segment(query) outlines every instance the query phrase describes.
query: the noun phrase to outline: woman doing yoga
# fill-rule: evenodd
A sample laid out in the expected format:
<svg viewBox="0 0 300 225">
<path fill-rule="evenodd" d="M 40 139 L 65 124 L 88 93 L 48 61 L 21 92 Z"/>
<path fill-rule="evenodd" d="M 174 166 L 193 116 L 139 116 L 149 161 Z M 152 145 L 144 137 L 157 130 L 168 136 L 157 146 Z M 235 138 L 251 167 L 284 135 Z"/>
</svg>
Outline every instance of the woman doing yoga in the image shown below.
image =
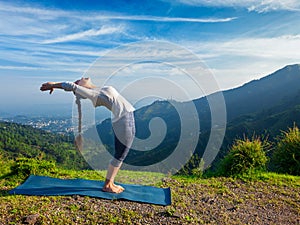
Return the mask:
<svg viewBox="0 0 300 225">
<path fill-rule="evenodd" d="M 114 180 L 121 166 L 123 161 L 127 155 L 132 144 L 135 134 L 134 107 L 111 86 L 105 86 L 101 88 L 97 88 L 92 82 L 90 78 L 82 78 L 74 82 L 51 82 L 43 83 L 39 90 L 44 91 L 50 91 L 50 95 L 55 89 L 62 89 L 66 91 L 73 91 L 76 97 L 76 102 L 78 106 L 79 120 L 78 130 L 79 134 L 75 139 L 75 143 L 78 149 L 82 151 L 83 141 L 81 132 L 81 99 L 90 99 L 95 107 L 104 106 L 111 111 L 113 115 L 112 124 L 114 133 L 115 145 L 115 151 L 113 159 L 109 163 L 105 182 L 102 190 L 106 192 L 119 193 L 125 190 L 123 187 L 115 184 Z"/>
</svg>

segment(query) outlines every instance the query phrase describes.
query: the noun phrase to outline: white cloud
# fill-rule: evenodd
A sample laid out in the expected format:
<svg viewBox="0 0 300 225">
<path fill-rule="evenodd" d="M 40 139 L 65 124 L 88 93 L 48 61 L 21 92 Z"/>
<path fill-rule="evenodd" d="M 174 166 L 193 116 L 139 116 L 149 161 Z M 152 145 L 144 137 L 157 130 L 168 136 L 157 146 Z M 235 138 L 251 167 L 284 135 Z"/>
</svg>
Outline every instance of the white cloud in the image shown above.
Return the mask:
<svg viewBox="0 0 300 225">
<path fill-rule="evenodd" d="M 296 11 L 300 11 L 300 1 L 298 0 L 283 0 L 285 1 L 279 0 L 242 0 L 244 1 L 238 0 L 213 0 L 215 1 L 207 0 L 177 0 L 176 2 L 178 3 L 196 6 L 202 6 L 223 7 L 239 7 L 248 9 L 250 11 L 256 11 L 260 13 L 263 12 L 282 10 Z M 167 0 L 170 2 L 175 2 L 173 1 Z"/>
<path fill-rule="evenodd" d="M 70 16 L 70 13 L 66 12 L 67 11 L 44 9 L 40 8 L 28 7 L 23 7 L 25 6 L 15 4 L 0 2 L 0 18 L 1 16 L 0 25 L 0 30 L 3 35 L 35 35 L 40 36 L 54 32 L 60 31 L 66 27 L 65 23 L 57 22 L 61 18 L 66 18 Z"/>
<path fill-rule="evenodd" d="M 121 26 L 117 27 L 114 27 L 102 26 L 99 30 L 91 29 L 85 31 L 67 35 L 60 37 L 43 41 L 42 43 L 45 44 L 57 43 L 71 41 L 82 39 L 89 37 L 97 36 L 106 35 L 117 33 L 122 33 L 123 29 Z"/>
<path fill-rule="evenodd" d="M 62 16 L 66 16 L 68 13 L 64 12 L 66 11 L 58 10 L 53 10 L 40 8 L 32 7 L 25 7 L 20 5 L 7 3 L 3 2 L 0 2 L 0 11 L 5 12 L 18 14 L 35 15 L 44 18 L 50 18 Z"/>
<path fill-rule="evenodd" d="M 5 70 L 22 71 L 37 71 L 42 72 L 49 71 L 53 72 L 55 71 L 66 72 L 64 71 L 70 72 L 83 73 L 85 68 L 90 65 L 85 65 L 80 68 L 79 66 L 75 68 L 76 67 L 70 67 L 70 65 L 64 65 L 66 66 L 61 65 L 58 67 L 57 65 L 55 69 L 52 67 L 43 67 L 25 66 L 1 66 L 0 64 L 0 70 Z M 53 62 L 52 66 L 54 64 Z M 29 77 L 27 76 L 26 76 L 27 78 Z"/>
<path fill-rule="evenodd" d="M 88 12 L 84 14 L 77 11 L 65 11 L 23 7 L 6 3 L 0 1 L 0 28 L 1 32 L 0 43 L 2 59 L 7 61 L 0 66 L 0 70 L 35 73 L 39 71 L 46 74 L 54 73 L 67 74 L 82 73 L 99 56 L 103 56 L 109 49 L 124 43 L 119 37 L 126 38 L 132 41 L 147 39 L 147 34 L 141 32 L 135 27 L 125 21 L 146 21 L 172 23 L 180 22 L 199 23 L 216 23 L 229 22 L 236 19 L 232 17 L 224 18 L 201 18 L 166 17 L 125 15 L 118 15 L 108 12 Z M 183 39 L 178 40 L 177 44 L 181 44 L 197 54 L 215 73 L 222 89 L 226 89 L 270 73 L 284 65 L 299 62 L 300 56 L 300 35 L 290 35 L 268 38 L 269 34 L 264 33 L 265 38 L 246 37 L 228 41 L 219 36 L 217 42 L 208 40 L 206 42 L 202 39 L 192 43 L 188 43 Z M 272 1 L 239 1 L 235 0 L 197 1 L 188 1 L 181 0 L 179 1 L 188 4 L 226 7 L 224 6 L 241 7 L 261 12 L 265 11 L 286 9 L 293 10 L 299 8 L 300 2 L 291 0 L 281 2 L 276 0 Z M 75 40 L 85 40 L 79 45 L 67 43 Z M 145 52 L 145 56 L 149 54 L 159 55 L 164 53 L 158 51 L 149 53 Z M 181 72 L 174 68 L 171 73 L 174 77 Z M 295 34 L 297 31 L 293 25 L 291 31 Z M 97 42 L 92 42 L 94 37 L 98 37 Z M 270 24 L 274 27 L 278 28 L 277 24 Z M 86 40 L 91 45 L 84 45 Z M 270 30 L 265 27 L 259 30 Z M 105 42 L 105 46 L 101 45 L 101 41 Z M 134 56 L 126 55 L 127 59 Z M 290 19 L 287 24 L 291 24 Z M 134 68 L 139 71 L 138 67 Z"/>
<path fill-rule="evenodd" d="M 148 16 L 140 16 L 134 15 L 130 16 L 116 15 L 103 15 L 101 16 L 96 16 L 95 19 L 99 19 L 100 20 L 104 19 L 115 20 L 119 20 L 138 21 L 144 21 L 163 22 L 182 22 L 201 23 L 214 23 L 225 22 L 229 22 L 237 18 L 233 17 L 221 18 L 198 18 L 178 17 L 168 17 Z"/>
<path fill-rule="evenodd" d="M 204 61 L 215 74 L 220 85 L 221 89 L 226 89 L 240 85 L 251 80 L 260 78 L 273 72 L 289 64 L 300 64 L 300 35 L 286 35 L 282 36 L 269 38 L 239 38 L 234 40 L 218 42 L 210 42 L 202 43 L 200 47 L 198 43 L 181 43 L 196 54 L 200 59 Z"/>
<path fill-rule="evenodd" d="M 250 58 L 261 59 L 259 60 L 267 59 L 271 60 L 282 59 L 300 60 L 300 35 L 284 35 L 284 36 L 265 38 L 255 37 L 251 37 L 239 38 L 231 40 L 223 41 L 225 40 L 215 41 L 211 41 L 201 42 L 200 46 L 198 42 L 188 42 L 182 41 L 181 45 L 185 46 L 207 62 L 209 60 L 229 58 L 235 57 L 240 58 L 245 57 Z"/>
<path fill-rule="evenodd" d="M 117 14 L 113 12 L 97 11 L 87 11 L 83 13 L 80 11 L 66 11 L 54 9 L 48 9 L 29 7 L 25 7 L 15 4 L 0 2 L 0 28 L 2 35 L 17 36 L 24 36 L 23 42 L 32 41 L 40 43 L 57 43 L 89 38 L 106 34 L 116 34 L 121 33 L 128 38 L 139 40 L 139 37 L 135 36 L 131 33 L 126 33 L 127 30 L 126 21 L 146 21 L 172 23 L 180 22 L 199 23 L 225 23 L 236 19 L 235 17 L 215 18 L 199 18 L 177 17 L 163 17 L 147 15 L 127 15 Z"/>
<path fill-rule="evenodd" d="M 221 54 L 227 54 L 239 56 L 255 57 L 264 58 L 274 59 L 279 58 L 283 59 L 286 58 L 296 59 L 300 59 L 300 35 L 287 35 L 283 36 L 269 38 L 250 38 L 238 39 L 218 44 L 216 50 Z"/>
</svg>

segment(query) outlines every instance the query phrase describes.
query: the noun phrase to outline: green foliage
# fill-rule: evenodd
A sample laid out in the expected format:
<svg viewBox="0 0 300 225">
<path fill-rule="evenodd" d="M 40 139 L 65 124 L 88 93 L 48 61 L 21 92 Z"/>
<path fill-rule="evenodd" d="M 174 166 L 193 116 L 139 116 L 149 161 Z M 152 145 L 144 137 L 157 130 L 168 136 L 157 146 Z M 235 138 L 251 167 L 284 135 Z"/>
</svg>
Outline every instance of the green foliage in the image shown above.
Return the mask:
<svg viewBox="0 0 300 225">
<path fill-rule="evenodd" d="M 300 175 L 300 133 L 299 128 L 294 125 L 294 127 L 293 128 L 289 128 L 287 132 L 282 132 L 278 139 L 279 139 L 274 151 L 271 161 L 275 171 L 281 173 L 287 173 L 293 175 Z"/>
<path fill-rule="evenodd" d="M 12 159 L 21 158 L 36 158 L 42 156 L 43 160 L 51 161 L 55 161 L 59 166 L 68 169 L 88 169 L 89 167 L 79 152 L 75 149 L 72 138 L 69 136 L 51 133 L 38 129 L 29 126 L 6 122 L 0 122 L 0 153 L 8 158 Z"/>
<path fill-rule="evenodd" d="M 264 148 L 268 145 L 267 141 L 263 142 L 258 138 L 253 137 L 251 141 L 247 138 L 244 138 L 244 140 L 239 140 L 241 139 L 236 140 L 229 152 L 221 162 L 220 165 L 220 169 L 219 174 L 227 176 L 234 176 L 246 173 L 248 173 L 252 171 L 265 169 L 266 164 L 268 159 L 265 153 Z"/>
<path fill-rule="evenodd" d="M 180 175 L 187 175 L 200 178 L 201 177 L 203 176 L 204 168 L 204 162 L 203 158 L 200 157 L 196 154 L 194 154 L 188 162 L 177 174 Z"/>
<path fill-rule="evenodd" d="M 11 174 L 20 178 L 24 178 L 30 175 L 30 174 L 41 175 L 47 175 L 58 172 L 57 171 L 57 170 L 55 162 L 49 161 L 41 160 L 30 158 L 18 158 L 15 162 L 11 167 Z"/>
</svg>

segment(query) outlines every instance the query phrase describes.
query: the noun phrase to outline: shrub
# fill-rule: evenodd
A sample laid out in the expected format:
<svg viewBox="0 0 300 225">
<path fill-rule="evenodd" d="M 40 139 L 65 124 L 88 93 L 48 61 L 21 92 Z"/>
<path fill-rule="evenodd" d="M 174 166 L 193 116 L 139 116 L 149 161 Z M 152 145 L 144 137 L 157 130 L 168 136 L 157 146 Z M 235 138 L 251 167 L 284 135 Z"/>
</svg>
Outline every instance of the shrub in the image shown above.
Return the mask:
<svg viewBox="0 0 300 225">
<path fill-rule="evenodd" d="M 268 159 L 265 153 L 264 148 L 268 145 L 267 141 L 263 142 L 258 138 L 253 137 L 251 141 L 247 138 L 244 138 L 244 140 L 239 139 L 235 141 L 229 152 L 221 162 L 220 167 L 220 174 L 227 176 L 232 176 L 250 172 L 253 171 L 265 169 Z"/>
<path fill-rule="evenodd" d="M 199 178 L 202 177 L 204 170 L 204 162 L 203 158 L 199 157 L 196 153 L 195 155 L 193 155 L 184 167 L 176 174 L 181 175 L 185 175 L 199 177 Z"/>
<path fill-rule="evenodd" d="M 32 174 L 46 175 L 57 172 L 57 168 L 56 167 L 55 162 L 48 161 L 35 159 L 33 158 L 17 158 L 15 162 L 11 167 L 11 175 L 15 175 L 21 178 L 23 178 Z"/>
<path fill-rule="evenodd" d="M 273 153 L 272 159 L 271 161 L 275 171 L 281 173 L 287 173 L 293 175 L 300 175 L 300 133 L 299 128 L 294 125 L 294 127 L 293 128 L 289 128 L 287 132 L 283 131 L 279 137 L 278 136 L 278 141 Z"/>
</svg>

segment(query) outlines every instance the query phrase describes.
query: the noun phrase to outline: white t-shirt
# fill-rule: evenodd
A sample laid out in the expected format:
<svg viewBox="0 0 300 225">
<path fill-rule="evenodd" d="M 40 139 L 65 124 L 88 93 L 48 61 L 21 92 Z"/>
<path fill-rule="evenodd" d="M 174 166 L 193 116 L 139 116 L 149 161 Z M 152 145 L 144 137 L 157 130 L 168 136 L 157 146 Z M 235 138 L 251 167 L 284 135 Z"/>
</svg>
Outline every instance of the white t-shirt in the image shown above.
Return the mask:
<svg viewBox="0 0 300 225">
<path fill-rule="evenodd" d="M 100 89 L 94 88 L 96 89 L 90 89 L 76 84 L 72 82 L 62 82 L 62 88 L 66 91 L 73 91 L 75 94 L 77 96 L 90 99 L 95 107 L 100 106 L 104 106 L 110 110 L 113 114 L 114 115 L 113 122 L 117 121 L 118 119 L 122 117 L 125 113 L 132 112 L 135 110 L 133 106 L 122 96 L 120 94 L 116 89 L 111 86 L 105 86 Z"/>
</svg>

